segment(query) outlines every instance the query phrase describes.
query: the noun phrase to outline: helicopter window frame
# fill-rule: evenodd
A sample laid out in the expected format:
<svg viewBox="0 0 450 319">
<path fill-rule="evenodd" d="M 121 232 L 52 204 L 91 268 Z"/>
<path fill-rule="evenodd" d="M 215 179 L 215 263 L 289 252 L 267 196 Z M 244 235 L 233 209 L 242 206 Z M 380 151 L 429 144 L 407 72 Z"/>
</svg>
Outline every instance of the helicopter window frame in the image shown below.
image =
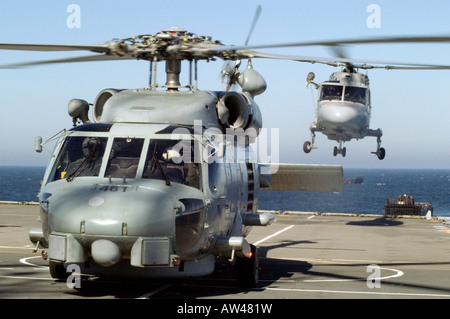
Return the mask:
<svg viewBox="0 0 450 319">
<path fill-rule="evenodd" d="M 141 165 L 141 160 L 144 154 L 146 138 L 145 137 L 129 136 L 126 137 L 122 136 L 112 136 L 111 139 L 112 140 L 110 148 L 108 150 L 108 157 L 106 163 L 105 171 L 103 177 L 135 179 L 138 178 L 140 170 L 139 169 Z M 133 146 L 132 144 L 128 145 L 126 144 L 135 142 L 139 143 Z"/>
<path fill-rule="evenodd" d="M 349 102 L 361 104 L 365 105 L 367 100 L 367 88 L 365 87 L 351 86 L 345 86 L 344 88 L 344 92 L 343 97 L 344 95 L 344 101 Z"/>
<path fill-rule="evenodd" d="M 344 93 L 344 87 L 343 85 L 331 84 L 324 84 L 321 86 L 320 97 L 319 101 L 342 101 L 342 100 Z M 327 93 L 324 91 L 331 89 L 332 88 L 336 91 Z"/>
<path fill-rule="evenodd" d="M 63 139 L 60 143 L 60 147 L 56 146 L 58 154 L 54 161 L 52 169 L 48 177 L 48 182 L 52 182 L 64 179 L 71 182 L 74 178 L 83 177 L 97 177 L 101 176 L 104 156 L 108 148 L 109 137 L 104 135 L 100 136 L 96 134 L 88 135 L 80 135 L 70 134 Z M 99 151 L 97 155 L 97 146 L 101 147 Z M 96 144 L 95 140 L 102 143 L 100 144 Z M 80 147 L 72 148 L 77 145 Z M 70 145 L 71 149 L 67 149 Z M 73 160 L 69 160 L 72 156 Z M 85 148 L 83 151 L 83 144 Z"/>
<path fill-rule="evenodd" d="M 176 183 L 192 187 L 202 191 L 203 187 L 202 178 L 202 170 L 201 149 L 197 140 L 193 138 L 186 138 L 178 139 L 159 137 L 157 138 L 150 138 L 147 145 L 144 146 L 146 152 L 145 159 L 143 163 L 141 178 L 148 180 L 156 179 L 166 181 L 166 183 Z M 186 149 L 191 150 L 191 155 L 183 154 Z"/>
</svg>

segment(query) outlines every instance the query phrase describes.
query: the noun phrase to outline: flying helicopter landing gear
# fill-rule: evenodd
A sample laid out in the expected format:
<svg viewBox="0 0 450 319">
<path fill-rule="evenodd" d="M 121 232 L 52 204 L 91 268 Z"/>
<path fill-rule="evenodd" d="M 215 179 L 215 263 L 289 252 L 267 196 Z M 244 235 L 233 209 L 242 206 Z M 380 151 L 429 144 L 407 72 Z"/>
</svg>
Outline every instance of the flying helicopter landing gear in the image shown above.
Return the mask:
<svg viewBox="0 0 450 319">
<path fill-rule="evenodd" d="M 314 146 L 315 134 L 313 131 L 311 134 L 312 138 L 311 142 L 307 141 L 303 144 L 303 150 L 306 154 L 310 153 L 312 149 L 316 149 L 318 148 Z"/>
<path fill-rule="evenodd" d="M 343 158 L 344 157 L 346 156 L 346 148 L 344 147 L 342 147 L 342 143 L 344 142 L 340 141 L 339 142 L 339 147 L 337 147 L 335 146 L 333 151 L 333 155 L 336 156 L 339 154 L 341 154 Z"/>
<path fill-rule="evenodd" d="M 377 150 L 376 152 L 372 152 L 372 154 L 375 154 L 378 158 L 379 160 L 383 160 L 385 158 L 386 152 L 384 148 L 380 147 L 381 145 L 381 136 L 377 136 Z"/>
<path fill-rule="evenodd" d="M 376 155 L 377 156 L 379 160 L 383 160 L 385 158 L 386 152 L 384 148 L 380 147 L 381 145 L 381 139 L 382 133 L 381 129 L 377 129 L 379 130 L 369 130 L 368 135 L 369 136 L 376 136 L 377 138 L 377 148 L 376 152 L 371 152 L 371 153 Z"/>
</svg>

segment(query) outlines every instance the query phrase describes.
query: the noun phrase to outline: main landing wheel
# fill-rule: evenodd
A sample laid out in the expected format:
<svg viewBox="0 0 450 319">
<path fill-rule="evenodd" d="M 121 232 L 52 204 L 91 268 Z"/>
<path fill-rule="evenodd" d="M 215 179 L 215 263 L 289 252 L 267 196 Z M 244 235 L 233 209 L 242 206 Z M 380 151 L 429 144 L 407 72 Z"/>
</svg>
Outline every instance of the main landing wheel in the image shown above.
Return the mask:
<svg viewBox="0 0 450 319">
<path fill-rule="evenodd" d="M 68 278 L 69 274 L 67 273 L 63 263 L 61 263 L 53 261 L 49 261 L 49 268 L 51 277 L 58 280 L 65 280 Z"/>
<path fill-rule="evenodd" d="M 310 153 L 312 148 L 311 147 L 311 142 L 307 141 L 303 144 L 303 151 L 308 154 L 309 153 Z"/>
<path fill-rule="evenodd" d="M 338 156 L 336 155 L 341 154 L 344 158 L 346 155 L 346 149 L 345 147 L 340 149 L 336 145 L 333 150 L 333 156 Z"/>
<path fill-rule="evenodd" d="M 251 251 L 252 255 L 250 258 L 244 257 L 237 258 L 236 262 L 237 278 L 239 286 L 247 288 L 255 288 L 258 286 L 259 278 L 259 269 L 258 250 L 255 245 L 251 245 Z"/>
<path fill-rule="evenodd" d="M 378 153 L 377 155 L 378 159 L 383 160 L 385 158 L 386 152 L 384 148 L 380 148 Z"/>
</svg>

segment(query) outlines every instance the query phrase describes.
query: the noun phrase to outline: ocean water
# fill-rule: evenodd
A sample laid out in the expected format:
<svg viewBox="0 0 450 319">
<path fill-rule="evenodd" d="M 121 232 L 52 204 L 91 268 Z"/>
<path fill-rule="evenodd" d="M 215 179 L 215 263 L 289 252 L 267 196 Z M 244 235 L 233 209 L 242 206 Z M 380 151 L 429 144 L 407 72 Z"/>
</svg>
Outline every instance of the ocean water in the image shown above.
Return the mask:
<svg viewBox="0 0 450 319">
<path fill-rule="evenodd" d="M 337 194 L 331 193 L 295 192 L 273 192 L 260 198 L 259 209 L 276 210 L 289 210 L 315 212 L 349 213 L 356 214 L 384 214 L 384 206 L 388 197 L 397 197 L 404 194 L 413 196 L 416 202 L 427 202 L 433 204 L 433 216 L 450 216 L 450 170 L 414 169 L 344 169 L 344 179 L 352 179 L 358 176 L 364 176 L 364 184 L 344 184 L 342 192 Z"/>
<path fill-rule="evenodd" d="M 450 170 L 436 170 L 430 169 L 426 170 L 392 169 L 344 169 L 344 179 L 352 179 L 359 175 L 364 177 L 364 184 L 344 184 L 342 192 L 337 194 L 331 193 L 285 192 L 265 191 L 260 197 L 259 208 L 265 210 L 292 210 L 297 211 L 347 213 L 362 214 L 384 214 L 384 206 L 388 197 L 397 197 L 404 194 L 412 195 L 417 202 L 430 202 L 433 206 L 433 215 L 450 217 Z M 36 201 L 40 186 L 40 181 L 45 171 L 44 167 L 0 167 L 0 201 Z"/>
<path fill-rule="evenodd" d="M 0 166 L 0 201 L 38 202 L 37 194 L 38 194 L 40 187 L 40 181 L 44 175 L 45 171 L 45 167 L 31 167 L 9 166 Z"/>
</svg>

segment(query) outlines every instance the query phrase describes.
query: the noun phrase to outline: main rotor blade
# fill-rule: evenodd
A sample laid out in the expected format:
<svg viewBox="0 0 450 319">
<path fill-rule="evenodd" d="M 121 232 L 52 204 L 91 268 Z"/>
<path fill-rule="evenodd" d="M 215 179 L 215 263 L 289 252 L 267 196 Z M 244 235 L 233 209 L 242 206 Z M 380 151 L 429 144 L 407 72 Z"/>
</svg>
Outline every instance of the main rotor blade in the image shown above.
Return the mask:
<svg viewBox="0 0 450 319">
<path fill-rule="evenodd" d="M 253 58 L 265 58 L 285 60 L 310 63 L 319 63 L 334 66 L 339 66 L 340 64 L 351 63 L 357 68 L 368 69 L 377 68 L 405 70 L 409 69 L 412 70 L 445 70 L 450 69 L 450 65 L 440 65 L 417 63 L 394 62 L 369 60 L 353 59 L 330 57 L 300 56 L 282 55 L 262 52 L 249 50 L 240 50 L 236 52 L 240 57 Z"/>
<path fill-rule="evenodd" d="M 123 56 L 123 57 L 112 55 L 91 55 L 89 56 L 85 56 L 68 58 L 51 60 L 35 61 L 21 63 L 4 65 L 0 65 L 0 69 L 8 69 L 19 68 L 23 67 L 40 65 L 49 64 L 65 63 L 82 62 L 106 61 L 124 60 L 135 59 L 129 56 Z"/>
<path fill-rule="evenodd" d="M 441 43 L 450 42 L 450 36 L 433 36 L 429 37 L 421 36 L 404 36 L 400 37 L 386 37 L 372 38 L 350 39 L 337 40 L 319 41 L 302 42 L 298 42 L 279 44 L 274 44 L 260 45 L 248 46 L 247 49 L 277 48 L 286 47 L 313 46 L 332 46 L 344 44 L 369 44 L 396 43 Z"/>
<path fill-rule="evenodd" d="M 268 44 L 245 46 L 224 45 L 215 47 L 210 51 L 220 53 L 226 51 L 233 51 L 245 49 L 255 49 L 278 48 L 292 47 L 313 46 L 333 46 L 347 44 L 381 44 L 385 43 L 389 44 L 396 43 L 450 43 L 450 36 L 401 36 L 399 37 L 387 37 L 371 38 L 349 39 L 335 40 L 317 41 L 297 42 L 273 44 Z"/>
<path fill-rule="evenodd" d="M 255 26 L 258 20 L 261 13 L 262 8 L 261 5 L 258 5 L 258 6 L 253 19 L 249 32 L 247 38 L 245 42 L 245 45 L 246 47 L 252 34 Z"/>
<path fill-rule="evenodd" d="M 246 46 L 235 46 L 223 45 L 216 41 L 200 37 L 183 38 L 182 44 L 178 43 L 181 39 L 181 35 L 172 35 L 173 39 L 174 43 L 169 43 L 172 39 L 167 39 L 167 33 L 158 33 L 154 41 L 152 37 L 144 36 L 117 41 L 110 41 L 103 44 L 83 45 L 57 45 L 35 44 L 20 44 L 0 43 L 0 50 L 50 51 L 89 51 L 99 53 L 104 53 L 104 55 L 25 63 L 9 65 L 5 67 L 17 67 L 51 63 L 95 61 L 130 58 L 150 60 L 155 59 L 201 59 L 208 60 L 214 56 L 228 60 L 235 60 L 246 57 L 264 57 L 314 63 L 324 63 L 332 65 L 338 63 L 364 63 L 361 67 L 370 68 L 366 63 L 387 64 L 382 61 L 373 62 L 344 58 L 343 54 L 338 58 L 327 58 L 307 57 L 285 56 L 259 52 L 249 50 L 255 48 L 275 48 L 309 46 L 329 46 L 334 47 L 344 44 L 387 43 L 417 43 L 421 42 L 436 43 L 443 43 L 450 42 L 450 36 L 418 37 L 391 37 L 358 39 L 302 42 Z M 446 69 L 448 66 L 441 66 L 395 62 L 397 63 L 386 63 L 395 66 L 403 66 L 436 69 Z M 250 37 L 261 10 L 258 6 L 249 35 Z"/>
<path fill-rule="evenodd" d="M 41 44 L 22 44 L 4 43 L 0 43 L 0 50 L 11 50 L 34 51 L 88 51 L 100 53 L 110 53 L 110 48 L 108 48 L 107 44 L 89 45 L 63 45 Z"/>
</svg>

